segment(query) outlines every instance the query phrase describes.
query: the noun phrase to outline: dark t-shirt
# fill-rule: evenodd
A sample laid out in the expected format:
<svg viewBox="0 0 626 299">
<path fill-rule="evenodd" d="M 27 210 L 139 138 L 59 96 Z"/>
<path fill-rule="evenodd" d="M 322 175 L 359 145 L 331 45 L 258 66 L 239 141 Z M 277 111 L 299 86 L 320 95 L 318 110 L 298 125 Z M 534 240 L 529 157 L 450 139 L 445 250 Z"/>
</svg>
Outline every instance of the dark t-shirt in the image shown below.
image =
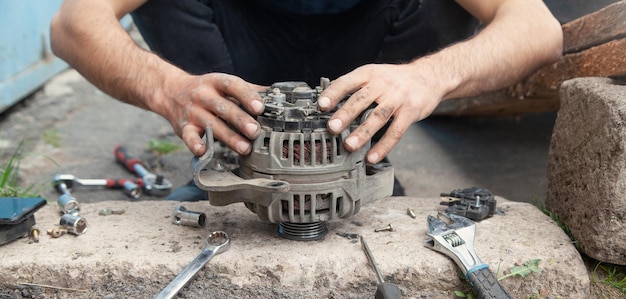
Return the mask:
<svg viewBox="0 0 626 299">
<path fill-rule="evenodd" d="M 318 14 L 331 14 L 345 12 L 363 0 L 343 0 L 339 1 L 335 0 L 256 0 L 258 4 L 263 6 L 275 12 L 293 14 L 311 15 Z"/>
</svg>

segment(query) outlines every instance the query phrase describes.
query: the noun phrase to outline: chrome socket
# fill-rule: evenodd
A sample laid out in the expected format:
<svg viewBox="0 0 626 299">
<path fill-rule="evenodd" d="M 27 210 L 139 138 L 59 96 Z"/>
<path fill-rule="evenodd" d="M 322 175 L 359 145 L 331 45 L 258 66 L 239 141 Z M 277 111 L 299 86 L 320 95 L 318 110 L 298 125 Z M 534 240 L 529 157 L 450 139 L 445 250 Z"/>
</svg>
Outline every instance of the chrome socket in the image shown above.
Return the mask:
<svg viewBox="0 0 626 299">
<path fill-rule="evenodd" d="M 68 232 L 78 236 L 82 234 L 86 231 L 87 227 L 87 220 L 84 218 L 70 214 L 64 214 L 61 218 L 59 223 L 61 227 L 66 228 Z"/>
<path fill-rule="evenodd" d="M 62 209 L 65 214 L 69 214 L 74 216 L 78 216 L 80 212 L 80 207 L 78 201 L 73 197 L 72 197 L 70 193 L 65 193 L 60 196 L 58 200 L 58 204 Z"/>
<path fill-rule="evenodd" d="M 172 223 L 177 225 L 181 225 L 195 227 L 205 227 L 206 223 L 206 214 L 201 212 L 189 211 L 183 206 L 177 206 L 174 210 L 172 217 Z"/>
</svg>

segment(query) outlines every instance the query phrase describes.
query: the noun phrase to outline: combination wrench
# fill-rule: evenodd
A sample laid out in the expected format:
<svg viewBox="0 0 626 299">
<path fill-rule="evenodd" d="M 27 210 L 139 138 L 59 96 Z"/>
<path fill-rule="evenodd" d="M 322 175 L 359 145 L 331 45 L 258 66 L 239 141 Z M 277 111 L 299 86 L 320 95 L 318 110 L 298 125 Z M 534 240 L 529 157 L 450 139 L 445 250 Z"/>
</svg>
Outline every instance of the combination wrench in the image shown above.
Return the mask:
<svg viewBox="0 0 626 299">
<path fill-rule="evenodd" d="M 169 285 L 164 288 L 162 292 L 154 298 L 157 299 L 172 298 L 205 266 L 214 255 L 219 254 L 229 249 L 230 243 L 227 233 L 222 231 L 215 231 L 210 233 L 205 240 L 205 246 L 198 256 L 197 256 L 171 281 Z"/>
</svg>

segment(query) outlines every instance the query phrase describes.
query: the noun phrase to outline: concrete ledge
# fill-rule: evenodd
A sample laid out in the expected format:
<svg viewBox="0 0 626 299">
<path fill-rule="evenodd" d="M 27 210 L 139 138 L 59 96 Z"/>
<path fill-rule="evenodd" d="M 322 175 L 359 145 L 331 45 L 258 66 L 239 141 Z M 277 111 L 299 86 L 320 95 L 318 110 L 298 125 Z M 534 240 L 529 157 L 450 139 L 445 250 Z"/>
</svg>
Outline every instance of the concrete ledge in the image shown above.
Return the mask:
<svg viewBox="0 0 626 299">
<path fill-rule="evenodd" d="M 371 298 L 375 290 L 375 276 L 359 243 L 340 236 L 336 233 L 356 233 L 365 237 L 386 279 L 399 284 L 405 297 L 452 298 L 454 290 L 467 290 L 467 285 L 457 277 L 457 267 L 450 259 L 423 246 L 426 230 L 426 216 L 442 209 L 438 199 L 400 197 L 381 199 L 364 207 L 353 217 L 329 223 L 329 234 L 321 241 L 305 242 L 291 241 L 277 237 L 275 224 L 262 222 L 241 204 L 213 208 L 205 202 L 182 204 L 189 210 L 207 212 L 207 228 L 198 228 L 172 225 L 170 215 L 179 202 L 149 201 L 137 202 L 113 201 L 83 204 L 81 215 L 89 221 L 88 231 L 80 236 L 67 235 L 54 239 L 44 233 L 39 243 L 30 243 L 24 238 L 1 247 L 0 287 L 9 292 L 39 292 L 44 296 L 69 298 L 92 297 L 116 298 L 121 297 L 150 298 L 159 293 L 184 266 L 200 252 L 205 235 L 214 230 L 225 230 L 231 237 L 231 250 L 213 258 L 182 293 L 183 297 L 292 298 Z M 564 233 L 548 218 L 532 205 L 498 198 L 498 204 L 504 215 L 495 216 L 478 224 L 475 251 L 497 276 L 502 276 L 504 271 L 532 259 L 541 259 L 540 273 L 506 279 L 500 282 L 514 298 L 527 298 L 537 294 L 544 298 L 588 298 L 590 283 L 581 258 Z M 50 203 L 36 213 L 39 228 L 44 232 L 60 220 L 56 203 Z M 80 292 L 55 289 L 18 286 L 19 282 L 24 282 L 87 290 Z M 98 211 L 104 208 L 124 208 L 124 215 L 99 216 Z M 392 223 L 397 231 L 375 233 L 372 229 Z M 412 220 L 405 212 L 410 206 L 418 217 Z"/>
</svg>

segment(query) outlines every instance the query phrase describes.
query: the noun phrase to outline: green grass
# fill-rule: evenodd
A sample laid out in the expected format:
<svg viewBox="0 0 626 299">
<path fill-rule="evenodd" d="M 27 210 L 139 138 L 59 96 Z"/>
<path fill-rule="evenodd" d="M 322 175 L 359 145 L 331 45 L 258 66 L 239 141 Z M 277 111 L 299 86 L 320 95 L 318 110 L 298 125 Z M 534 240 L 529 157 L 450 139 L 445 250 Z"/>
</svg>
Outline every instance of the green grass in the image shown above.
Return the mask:
<svg viewBox="0 0 626 299">
<path fill-rule="evenodd" d="M 19 177 L 18 176 L 19 168 L 22 155 L 21 151 L 22 147 L 22 142 L 17 148 L 11 156 L 8 161 L 0 165 L 0 197 L 37 197 L 37 193 L 33 191 L 34 186 L 32 185 L 26 188 L 22 188 L 18 186 Z"/>
<path fill-rule="evenodd" d="M 23 152 L 23 142 L 20 143 L 12 154 L 8 159 L 8 161 L 0 162 L 0 197 L 15 197 L 19 198 L 36 197 L 40 197 L 41 190 L 49 185 L 47 182 L 42 183 L 36 186 L 37 185 L 32 184 L 26 187 L 19 186 L 19 174 L 20 164 L 23 158 L 28 155 Z M 56 165 L 59 166 L 53 159 L 46 157 L 49 160 Z"/>
<path fill-rule="evenodd" d="M 599 261 L 592 272 L 592 277 L 593 281 L 605 284 L 613 287 L 617 289 L 624 294 L 626 294 L 626 270 L 621 267 L 614 265 L 604 265 Z M 600 275 L 604 278 L 599 278 Z"/>
<path fill-rule="evenodd" d="M 58 149 L 61 145 L 61 139 L 56 129 L 50 129 L 43 132 L 43 138 L 44 142 Z"/>
<path fill-rule="evenodd" d="M 169 153 L 177 151 L 183 148 L 183 146 L 174 142 L 166 140 L 151 140 L 148 145 L 148 147 L 150 150 L 162 155 L 169 154 Z"/>
</svg>

